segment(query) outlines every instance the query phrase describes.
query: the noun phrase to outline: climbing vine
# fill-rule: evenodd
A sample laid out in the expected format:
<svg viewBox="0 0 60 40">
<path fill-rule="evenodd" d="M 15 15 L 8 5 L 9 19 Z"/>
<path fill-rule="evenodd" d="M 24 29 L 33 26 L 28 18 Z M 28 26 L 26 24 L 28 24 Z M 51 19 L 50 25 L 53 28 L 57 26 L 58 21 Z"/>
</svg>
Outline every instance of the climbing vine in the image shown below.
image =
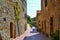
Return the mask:
<svg viewBox="0 0 60 40">
<path fill-rule="evenodd" d="M 14 6 L 15 12 L 15 19 L 18 20 L 20 19 L 19 12 L 20 14 L 20 6 L 18 2 L 19 1 L 16 1 Z"/>
<path fill-rule="evenodd" d="M 15 4 L 14 4 L 15 16 L 16 21 L 18 29 L 18 36 L 20 34 L 19 31 L 19 25 L 20 15 L 21 9 L 20 11 L 21 8 L 19 3 L 18 0 L 16 0 Z"/>
</svg>

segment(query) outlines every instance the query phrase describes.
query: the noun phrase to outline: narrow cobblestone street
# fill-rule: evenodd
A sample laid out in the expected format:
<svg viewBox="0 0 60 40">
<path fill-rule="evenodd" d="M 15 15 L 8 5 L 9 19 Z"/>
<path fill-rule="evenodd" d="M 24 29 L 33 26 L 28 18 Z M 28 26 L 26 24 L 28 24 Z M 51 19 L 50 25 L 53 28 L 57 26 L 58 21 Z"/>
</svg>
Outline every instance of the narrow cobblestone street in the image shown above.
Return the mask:
<svg viewBox="0 0 60 40">
<path fill-rule="evenodd" d="M 42 34 L 38 32 L 37 32 L 36 28 L 32 28 L 31 30 L 30 26 L 27 30 L 26 32 L 25 30 L 25 33 L 19 37 L 18 37 L 12 40 L 49 40 L 49 38 L 48 38 Z"/>
</svg>

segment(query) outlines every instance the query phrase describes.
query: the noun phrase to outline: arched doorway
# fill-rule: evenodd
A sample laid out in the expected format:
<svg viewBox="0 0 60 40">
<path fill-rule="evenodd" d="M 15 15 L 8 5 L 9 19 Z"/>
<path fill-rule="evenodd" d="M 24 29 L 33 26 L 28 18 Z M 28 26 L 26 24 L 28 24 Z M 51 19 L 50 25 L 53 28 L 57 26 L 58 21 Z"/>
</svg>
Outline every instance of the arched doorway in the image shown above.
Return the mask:
<svg viewBox="0 0 60 40">
<path fill-rule="evenodd" d="M 10 22 L 10 38 L 13 38 L 13 24 L 14 23 Z"/>
<path fill-rule="evenodd" d="M 2 40 L 1 33 L 0 35 L 0 40 Z"/>
<path fill-rule="evenodd" d="M 13 22 L 10 22 L 10 38 L 15 38 L 16 36 L 16 26 L 15 28 Z"/>
<path fill-rule="evenodd" d="M 53 31 L 53 17 L 51 17 L 50 20 L 50 35 Z"/>
<path fill-rule="evenodd" d="M 13 22 L 10 22 L 10 38 L 16 38 L 16 25 L 15 28 Z"/>
</svg>

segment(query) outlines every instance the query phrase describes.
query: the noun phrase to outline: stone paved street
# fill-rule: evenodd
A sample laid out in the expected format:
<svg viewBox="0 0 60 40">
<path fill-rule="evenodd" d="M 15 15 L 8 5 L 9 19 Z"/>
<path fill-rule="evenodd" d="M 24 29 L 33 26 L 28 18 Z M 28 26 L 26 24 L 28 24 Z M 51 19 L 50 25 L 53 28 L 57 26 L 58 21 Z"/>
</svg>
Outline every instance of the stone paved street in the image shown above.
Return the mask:
<svg viewBox="0 0 60 40">
<path fill-rule="evenodd" d="M 29 28 L 27 31 L 26 30 L 24 34 L 19 37 L 18 37 L 12 40 L 49 40 L 49 38 L 48 38 L 42 34 L 36 31 L 36 29 L 31 29 L 29 26 L 30 30 Z M 32 30 L 32 31 L 31 32 L 31 30 Z"/>
</svg>

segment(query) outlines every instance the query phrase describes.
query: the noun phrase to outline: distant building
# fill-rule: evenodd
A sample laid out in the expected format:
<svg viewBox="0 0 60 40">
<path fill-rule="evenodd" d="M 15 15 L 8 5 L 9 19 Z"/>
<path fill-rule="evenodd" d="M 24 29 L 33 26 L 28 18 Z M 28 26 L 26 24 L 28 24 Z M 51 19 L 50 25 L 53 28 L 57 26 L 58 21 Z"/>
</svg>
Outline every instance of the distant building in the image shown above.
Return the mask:
<svg viewBox="0 0 60 40">
<path fill-rule="evenodd" d="M 42 27 L 42 23 L 41 25 L 42 21 L 42 17 L 41 12 L 40 10 L 37 10 L 36 22 L 37 27 L 37 31 L 41 31 Z"/>
<path fill-rule="evenodd" d="M 27 20 L 26 15 L 26 4 L 27 6 L 26 0 L 18 0 L 18 2 L 19 2 L 22 9 L 22 13 L 21 11 L 19 15 L 20 19 L 18 23 L 19 25 L 17 27 L 17 23 L 15 17 L 15 12 L 14 8 L 15 2 L 17 0 L 0 0 L 0 40 L 10 40 L 11 38 L 15 38 L 23 33 L 24 33 L 26 26 L 27 22 L 26 18 Z"/>
<path fill-rule="evenodd" d="M 37 20 L 40 20 L 39 22 L 41 21 L 41 23 L 39 24 L 38 21 L 37 21 L 37 27 L 40 27 L 42 32 L 43 31 L 45 34 L 48 34 L 50 37 L 51 33 L 53 33 L 54 31 L 59 30 L 59 35 L 60 35 L 60 1 L 59 0 L 41 0 L 41 12 L 39 14 L 37 13 Z M 42 26 L 38 26 L 38 25 L 42 25 Z M 41 17 L 38 17 L 38 16 L 41 16 Z M 39 19 L 39 18 L 42 18 L 42 19 Z M 42 20 L 42 21 L 41 20 Z"/>
<path fill-rule="evenodd" d="M 36 28 L 36 17 L 32 18 L 32 26 L 35 26 Z"/>
</svg>

